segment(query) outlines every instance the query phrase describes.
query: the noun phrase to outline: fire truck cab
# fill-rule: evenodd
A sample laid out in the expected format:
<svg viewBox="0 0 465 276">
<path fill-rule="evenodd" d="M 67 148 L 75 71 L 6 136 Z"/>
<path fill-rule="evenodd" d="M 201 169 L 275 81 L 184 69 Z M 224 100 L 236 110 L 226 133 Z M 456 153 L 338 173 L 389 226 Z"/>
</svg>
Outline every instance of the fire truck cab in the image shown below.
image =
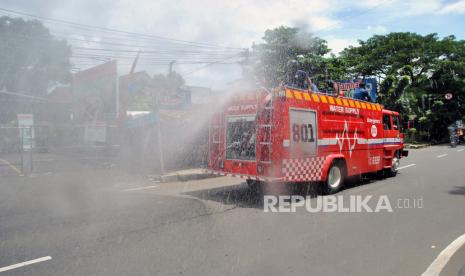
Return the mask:
<svg viewBox="0 0 465 276">
<path fill-rule="evenodd" d="M 221 110 L 213 115 L 210 126 L 208 167 L 211 173 L 240 177 L 246 179 L 249 184 L 266 183 L 264 184 L 318 182 L 323 183 L 326 193 L 334 193 L 342 189 L 346 177 L 375 172 L 390 176 L 396 176 L 400 158 L 408 155 L 408 151 L 404 150 L 403 137 L 398 112 L 386 110 L 379 104 L 288 87 L 284 87 L 271 92 L 263 90 L 237 94 L 227 102 Z"/>
</svg>

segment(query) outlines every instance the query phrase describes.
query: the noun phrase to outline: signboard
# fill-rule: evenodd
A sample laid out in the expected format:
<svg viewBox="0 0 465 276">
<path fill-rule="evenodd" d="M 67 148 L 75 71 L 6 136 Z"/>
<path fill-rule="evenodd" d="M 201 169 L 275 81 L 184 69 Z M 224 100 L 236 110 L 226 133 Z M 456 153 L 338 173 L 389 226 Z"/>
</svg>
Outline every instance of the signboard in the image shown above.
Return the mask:
<svg viewBox="0 0 465 276">
<path fill-rule="evenodd" d="M 22 140 L 21 142 L 22 144 L 23 150 L 27 150 L 31 149 L 35 147 L 35 143 L 34 141 L 35 137 L 34 128 L 34 121 L 33 114 L 17 114 L 18 126 L 20 132 L 19 134 Z"/>
<path fill-rule="evenodd" d="M 344 95 L 344 96 L 352 98 L 354 93 L 355 89 L 359 88 L 360 82 L 362 81 L 358 80 L 348 80 L 344 81 L 336 82 L 338 86 L 340 91 L 343 91 Z M 363 80 L 365 84 L 365 88 L 370 96 L 373 102 L 376 102 L 377 94 L 377 82 L 375 78 L 368 78 Z"/>
<path fill-rule="evenodd" d="M 126 119 L 126 115 L 128 110 L 147 110 L 147 104 L 153 102 L 153 97 L 149 85 L 151 81 L 151 77 L 144 71 L 126 75 L 119 77 L 119 109 L 120 119 L 122 123 Z"/>
<path fill-rule="evenodd" d="M 106 141 L 106 124 L 102 123 L 98 124 L 90 124 L 85 126 L 84 141 L 90 143 L 96 143 L 94 142 L 105 143 Z"/>
<path fill-rule="evenodd" d="M 101 121 L 109 119 L 114 119 L 119 111 L 118 79 L 117 74 L 117 65 L 116 61 L 111 61 L 104 64 L 93 67 L 79 72 L 73 75 L 72 84 L 73 93 L 75 100 L 75 113 L 77 122 Z"/>
<path fill-rule="evenodd" d="M 308 110 L 294 109 L 290 109 L 290 156 L 293 157 L 309 156 L 313 156 L 317 154 L 317 116 L 315 111 Z"/>
</svg>

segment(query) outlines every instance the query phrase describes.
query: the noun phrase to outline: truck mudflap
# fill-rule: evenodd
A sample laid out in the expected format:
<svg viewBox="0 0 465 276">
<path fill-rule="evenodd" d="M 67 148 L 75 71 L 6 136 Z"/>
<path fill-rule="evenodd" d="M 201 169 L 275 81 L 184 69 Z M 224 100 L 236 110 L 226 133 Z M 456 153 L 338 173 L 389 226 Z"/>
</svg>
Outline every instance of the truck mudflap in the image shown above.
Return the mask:
<svg viewBox="0 0 465 276">
<path fill-rule="evenodd" d="M 402 157 L 408 157 L 409 151 L 404 149 L 403 151 L 402 149 Z"/>
</svg>

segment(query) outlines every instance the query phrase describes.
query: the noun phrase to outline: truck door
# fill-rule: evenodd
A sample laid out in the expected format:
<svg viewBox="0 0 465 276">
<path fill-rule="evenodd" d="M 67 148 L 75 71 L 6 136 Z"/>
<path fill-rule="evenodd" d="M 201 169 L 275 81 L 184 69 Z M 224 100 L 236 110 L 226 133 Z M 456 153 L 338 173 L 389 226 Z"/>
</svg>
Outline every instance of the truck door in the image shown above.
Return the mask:
<svg viewBox="0 0 465 276">
<path fill-rule="evenodd" d="M 395 136 L 395 132 L 393 129 L 392 121 L 391 119 L 391 115 L 389 114 L 383 114 L 383 125 L 385 144 L 387 140 L 388 142 L 389 140 L 389 138 L 394 138 Z"/>
<path fill-rule="evenodd" d="M 399 118 L 397 115 L 393 114 L 383 114 L 383 118 L 384 138 L 384 144 L 387 145 L 391 144 L 391 145 L 399 142 L 400 134 L 400 123 Z"/>
</svg>

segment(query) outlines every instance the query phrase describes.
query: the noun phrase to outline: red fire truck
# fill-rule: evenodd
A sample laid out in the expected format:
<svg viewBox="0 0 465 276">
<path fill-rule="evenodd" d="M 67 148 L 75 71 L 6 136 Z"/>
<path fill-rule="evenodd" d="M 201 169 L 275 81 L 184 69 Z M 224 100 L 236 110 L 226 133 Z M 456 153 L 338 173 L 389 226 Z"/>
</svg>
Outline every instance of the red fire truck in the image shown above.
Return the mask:
<svg viewBox="0 0 465 276">
<path fill-rule="evenodd" d="M 390 176 L 396 176 L 400 158 L 408 155 L 408 151 L 404 150 L 403 135 L 400 131 L 399 113 L 386 110 L 379 104 L 287 87 L 271 91 L 248 92 L 235 95 L 212 117 L 209 138 L 209 155 L 208 166 L 211 173 L 245 178 L 250 186 L 261 184 L 318 182 L 323 183 L 325 192 L 334 193 L 342 189 L 346 177 L 375 172 Z"/>
</svg>

